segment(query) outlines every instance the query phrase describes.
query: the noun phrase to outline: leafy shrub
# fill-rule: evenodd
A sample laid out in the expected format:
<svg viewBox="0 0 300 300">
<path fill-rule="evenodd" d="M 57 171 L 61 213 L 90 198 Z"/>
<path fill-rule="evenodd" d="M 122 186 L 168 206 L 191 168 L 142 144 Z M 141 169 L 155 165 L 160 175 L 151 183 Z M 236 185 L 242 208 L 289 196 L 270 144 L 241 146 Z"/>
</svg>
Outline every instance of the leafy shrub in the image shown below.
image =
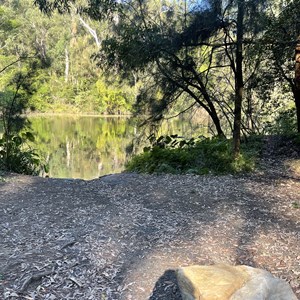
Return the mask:
<svg viewBox="0 0 300 300">
<path fill-rule="evenodd" d="M 33 135 L 29 132 L 25 132 L 21 134 L 12 135 L 8 136 L 4 134 L 0 140 L 0 169 L 28 175 L 38 175 L 42 168 L 47 172 L 47 167 L 42 163 L 40 158 L 38 154 L 32 149 L 28 146 L 27 141 L 34 141 Z"/>
<path fill-rule="evenodd" d="M 29 106 L 29 98 L 33 92 L 31 79 L 34 73 L 34 66 L 30 66 L 28 71 L 21 71 L 13 72 L 3 85 L 3 89 L 0 93 L 0 114 L 2 130 L 3 133 L 0 139 L 0 169 L 24 174 L 37 175 L 42 168 L 45 168 L 36 152 L 28 145 L 27 141 L 34 141 L 33 135 L 28 131 L 23 131 L 27 126 L 26 117 L 24 117 L 24 113 Z"/>
<path fill-rule="evenodd" d="M 200 137 L 195 139 L 184 140 L 175 135 L 173 136 L 162 136 L 157 139 L 153 136 L 150 136 L 151 146 L 144 148 L 144 153 L 135 156 L 127 163 L 126 170 L 147 173 L 164 173 L 181 174 L 185 173 L 198 174 L 209 174 L 207 173 L 218 174 L 244 172 L 253 170 L 255 165 L 254 160 L 254 153 L 250 153 L 242 152 L 238 159 L 234 159 L 232 155 L 232 141 L 223 139 L 215 138 L 212 139 Z"/>
<path fill-rule="evenodd" d="M 280 113 L 275 120 L 273 124 L 269 124 L 266 129 L 267 133 L 272 134 L 279 135 L 283 135 L 287 136 L 295 134 L 297 131 L 296 110 L 295 108 L 292 108 L 285 111 L 281 112 Z"/>
</svg>

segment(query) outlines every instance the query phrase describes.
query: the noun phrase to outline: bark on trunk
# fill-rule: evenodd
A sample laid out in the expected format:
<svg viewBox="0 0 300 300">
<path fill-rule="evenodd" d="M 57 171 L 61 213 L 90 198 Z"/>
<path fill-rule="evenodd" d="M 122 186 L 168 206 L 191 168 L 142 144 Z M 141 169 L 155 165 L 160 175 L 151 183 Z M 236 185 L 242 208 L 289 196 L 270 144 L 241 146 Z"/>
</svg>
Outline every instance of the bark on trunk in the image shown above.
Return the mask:
<svg viewBox="0 0 300 300">
<path fill-rule="evenodd" d="M 212 108 L 209 102 L 209 106 L 211 110 L 210 110 L 209 114 L 216 128 L 218 137 L 222 138 L 226 138 L 224 133 L 221 127 L 220 120 L 215 109 L 213 105 L 212 104 Z"/>
<path fill-rule="evenodd" d="M 244 0 L 238 0 L 238 4 L 237 27 L 237 34 L 236 57 L 235 81 L 235 99 L 234 120 L 233 141 L 234 145 L 233 154 L 236 159 L 240 153 L 241 127 L 242 104 L 244 88 L 243 75 L 242 65 L 243 61 L 243 37 L 244 31 L 243 33 L 244 4 Z"/>
<path fill-rule="evenodd" d="M 295 83 L 293 92 L 295 101 L 297 116 L 297 129 L 299 134 L 300 132 L 300 37 L 299 35 L 298 40 L 295 50 L 295 80 L 294 78 Z"/>
<path fill-rule="evenodd" d="M 297 124 L 297 132 L 300 133 L 300 89 L 298 88 L 294 93 L 294 97 L 296 106 L 296 110 Z"/>
<path fill-rule="evenodd" d="M 99 49 L 101 45 L 101 43 L 98 37 L 96 30 L 92 29 L 88 24 L 89 23 L 85 22 L 81 16 L 79 16 L 79 20 L 92 36 L 94 38 L 97 48 Z"/>
<path fill-rule="evenodd" d="M 199 82 L 201 89 L 202 96 L 203 96 L 207 103 L 207 107 L 204 107 L 204 108 L 208 113 L 212 120 L 216 128 L 218 137 L 222 138 L 226 138 L 226 137 L 222 129 L 220 122 L 220 120 L 214 105 L 209 94 L 207 92 L 205 86 L 201 83 L 203 82 Z"/>
<path fill-rule="evenodd" d="M 66 46 L 65 51 L 65 82 L 67 83 L 69 79 L 69 56 L 68 49 Z"/>
<path fill-rule="evenodd" d="M 221 126 L 219 117 L 216 110 L 213 102 L 210 96 L 207 91 L 205 86 L 202 81 L 198 78 L 198 83 L 199 81 L 200 88 L 202 95 L 206 101 L 209 109 L 206 109 L 206 110 L 209 114 L 216 128 L 218 137 L 222 138 L 226 138 Z"/>
</svg>

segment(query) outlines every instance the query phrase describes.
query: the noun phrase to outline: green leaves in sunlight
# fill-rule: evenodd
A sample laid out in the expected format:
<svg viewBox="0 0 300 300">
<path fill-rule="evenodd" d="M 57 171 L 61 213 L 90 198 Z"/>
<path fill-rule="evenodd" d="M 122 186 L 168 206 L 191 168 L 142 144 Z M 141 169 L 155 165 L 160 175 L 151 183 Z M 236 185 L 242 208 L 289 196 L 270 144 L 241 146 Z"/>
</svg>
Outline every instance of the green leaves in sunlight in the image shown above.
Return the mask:
<svg viewBox="0 0 300 300">
<path fill-rule="evenodd" d="M 19 134 L 14 134 L 8 135 L 4 134 L 0 140 L 0 169 L 28 175 L 38 175 L 42 170 L 46 172 L 47 167 L 42 163 L 41 159 L 34 149 L 29 146 L 27 142 L 30 141 L 34 141 L 34 137 L 31 132 L 26 131 L 26 132 Z"/>
<path fill-rule="evenodd" d="M 31 131 L 29 129 L 29 124 L 24 113 L 29 109 L 29 99 L 34 90 L 32 86 L 32 78 L 35 76 L 36 66 L 35 60 L 22 63 L 22 69 L 13 67 L 0 79 L 0 83 L 2 90 L 0 93 L 0 131 L 1 135 L 0 142 L 0 170 L 11 171 L 18 173 L 33 175 L 38 175 L 41 170 L 45 171 L 45 167 L 36 151 L 29 146 L 29 142 L 34 142 L 35 138 Z"/>
<path fill-rule="evenodd" d="M 232 155 L 232 141 L 224 139 L 216 138 L 211 139 L 202 137 L 188 139 L 186 140 L 177 135 L 163 136 L 157 138 L 151 134 L 148 139 L 152 145 L 144 148 L 144 153 L 133 157 L 126 167 L 127 171 L 132 171 L 146 173 L 160 173 L 183 174 L 219 174 L 245 172 L 253 170 L 255 166 L 255 159 L 256 153 L 252 148 L 252 144 L 243 145 L 243 150 L 240 156 L 235 160 Z"/>
</svg>

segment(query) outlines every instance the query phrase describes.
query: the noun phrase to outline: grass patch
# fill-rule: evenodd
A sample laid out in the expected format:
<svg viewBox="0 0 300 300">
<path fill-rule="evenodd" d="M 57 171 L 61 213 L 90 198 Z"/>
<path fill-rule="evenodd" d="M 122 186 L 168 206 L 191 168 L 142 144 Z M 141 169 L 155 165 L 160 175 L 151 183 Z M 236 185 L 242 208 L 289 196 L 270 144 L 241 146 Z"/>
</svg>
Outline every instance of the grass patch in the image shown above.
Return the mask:
<svg viewBox="0 0 300 300">
<path fill-rule="evenodd" d="M 178 140 L 177 136 L 172 136 L 168 137 L 162 137 L 152 142 L 152 146 L 144 149 L 144 153 L 135 156 L 127 163 L 126 168 L 127 171 L 146 173 L 160 173 L 183 174 L 196 174 L 200 175 L 209 174 L 221 174 L 247 172 L 254 170 L 256 158 L 261 145 L 259 138 L 253 138 L 246 143 L 242 143 L 241 155 L 237 159 L 233 159 L 232 152 L 232 141 L 228 140 L 215 138 L 211 139 L 205 138 L 193 139 L 186 141 Z"/>
<path fill-rule="evenodd" d="M 297 202 L 293 202 L 292 204 L 293 208 L 298 209 L 300 209 L 300 201 L 299 203 Z"/>
</svg>

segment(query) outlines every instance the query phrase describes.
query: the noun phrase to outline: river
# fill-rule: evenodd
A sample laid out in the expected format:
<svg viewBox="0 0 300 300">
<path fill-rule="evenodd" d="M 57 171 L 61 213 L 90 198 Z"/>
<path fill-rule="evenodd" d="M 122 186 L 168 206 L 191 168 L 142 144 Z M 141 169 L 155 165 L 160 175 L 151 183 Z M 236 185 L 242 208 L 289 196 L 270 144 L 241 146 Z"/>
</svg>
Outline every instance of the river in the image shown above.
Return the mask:
<svg viewBox="0 0 300 300">
<path fill-rule="evenodd" d="M 47 162 L 49 166 L 49 176 L 60 178 L 72 178 L 91 179 L 108 174 L 114 173 L 118 173 L 124 170 L 125 162 L 129 159 L 133 152 L 138 153 L 142 147 L 137 147 L 135 142 L 139 137 L 143 135 L 143 128 L 138 127 L 135 121 L 122 117 L 76 116 L 57 115 L 53 116 L 33 116 L 29 118 L 31 126 L 36 138 L 34 146 Z M 189 137 L 207 133 L 207 128 L 200 124 L 179 118 L 165 123 L 160 134 L 177 134 Z"/>
</svg>

